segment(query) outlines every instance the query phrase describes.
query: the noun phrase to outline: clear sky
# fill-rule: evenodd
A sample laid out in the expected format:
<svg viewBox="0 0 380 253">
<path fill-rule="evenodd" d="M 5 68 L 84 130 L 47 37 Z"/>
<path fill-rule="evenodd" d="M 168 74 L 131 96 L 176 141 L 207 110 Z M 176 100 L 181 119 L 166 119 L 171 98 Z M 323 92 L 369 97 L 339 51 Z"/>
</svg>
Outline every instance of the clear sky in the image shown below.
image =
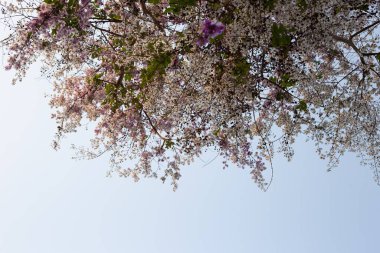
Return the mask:
<svg viewBox="0 0 380 253">
<path fill-rule="evenodd" d="M 282 159 L 275 159 L 274 181 L 268 192 L 261 192 L 250 178 L 249 171 L 232 168 L 223 171 L 219 160 L 206 166 L 200 161 L 182 170 L 183 174 L 178 190 L 174 194 L 170 185 L 153 180 L 145 180 L 135 183 L 128 179 L 106 177 L 108 163 L 106 157 L 90 161 L 78 161 L 70 159 L 74 152 L 69 148 L 71 143 L 85 144 L 87 133 L 80 133 L 64 140 L 62 151 L 56 152 L 50 146 L 55 130 L 55 124 L 50 118 L 50 108 L 44 95 L 51 90 L 47 80 L 39 78 L 39 69 L 34 67 L 22 83 L 11 87 L 11 74 L 0 70 L 0 162 L 0 253 L 94 253 L 123 252 L 144 253 L 161 252 L 165 253 L 256 252 L 264 253 L 279 252 L 346 252 L 362 252 L 371 253 L 379 252 L 380 202 L 380 187 L 374 183 L 370 169 L 360 166 L 354 155 L 348 154 L 343 160 L 340 167 L 331 172 L 326 173 L 326 162 L 319 160 L 313 150 L 313 145 L 298 140 L 295 158 L 290 164 Z"/>
</svg>

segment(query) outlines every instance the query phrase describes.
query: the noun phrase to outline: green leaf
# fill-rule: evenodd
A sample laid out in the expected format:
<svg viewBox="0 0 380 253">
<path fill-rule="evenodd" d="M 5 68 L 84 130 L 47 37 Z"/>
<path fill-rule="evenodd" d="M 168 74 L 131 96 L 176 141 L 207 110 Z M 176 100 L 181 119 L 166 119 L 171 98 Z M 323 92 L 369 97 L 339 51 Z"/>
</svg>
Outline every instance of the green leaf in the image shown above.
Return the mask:
<svg viewBox="0 0 380 253">
<path fill-rule="evenodd" d="M 245 77 L 246 78 L 249 74 L 249 72 L 251 68 L 251 65 L 248 63 L 246 58 L 240 58 L 235 60 L 235 64 L 232 70 L 232 75 L 235 76 L 239 84 L 240 83 L 241 83 Z"/>
<path fill-rule="evenodd" d="M 214 132 L 213 130 L 213 135 L 216 136 L 218 136 L 221 130 L 219 127 L 218 130 L 217 128 Z"/>
<path fill-rule="evenodd" d="M 292 79 L 290 75 L 291 74 L 285 74 L 280 77 L 281 78 L 271 77 L 270 76 L 269 81 L 275 84 L 280 86 L 285 89 L 288 88 L 290 88 L 296 85 L 296 80 Z"/>
<path fill-rule="evenodd" d="M 32 32 L 28 32 L 27 36 L 27 40 L 28 42 L 31 38 L 33 34 Z"/>
<path fill-rule="evenodd" d="M 269 81 L 276 84 L 278 83 L 278 79 L 275 77 L 271 77 L 270 76 Z"/>
<path fill-rule="evenodd" d="M 178 14 L 181 10 L 186 8 L 189 7 L 196 6 L 197 2 L 197 0 L 169 0 L 169 7 L 164 11 L 167 13 L 173 13 Z"/>
<path fill-rule="evenodd" d="M 273 24 L 272 29 L 272 36 L 271 40 L 272 44 L 273 47 L 286 48 L 291 44 L 291 37 L 288 33 L 288 30 L 281 24 Z"/>
<path fill-rule="evenodd" d="M 101 72 L 99 73 L 98 73 L 93 76 L 93 80 L 94 84 L 98 85 L 101 84 L 102 80 L 101 82 L 101 77 L 105 74 Z"/>
<path fill-rule="evenodd" d="M 307 0 L 297 0 L 296 3 L 297 7 L 301 9 L 302 11 L 306 10 L 306 9 L 308 5 L 306 1 Z"/>
<path fill-rule="evenodd" d="M 59 28 L 60 28 L 60 24 L 58 24 L 52 29 L 51 33 L 53 37 L 54 36 L 56 35 Z"/>
<path fill-rule="evenodd" d="M 279 83 L 281 87 L 285 88 L 289 88 L 294 86 L 296 83 L 296 81 L 292 79 L 291 79 L 289 74 L 284 74 L 281 78 L 280 83 Z"/>
<path fill-rule="evenodd" d="M 217 37 L 211 38 L 209 39 L 209 43 L 211 44 L 215 44 L 219 42 L 221 42 L 222 39 L 224 35 L 224 33 L 221 34 L 216 36 Z"/>
<path fill-rule="evenodd" d="M 172 148 L 173 147 L 175 143 L 171 140 L 165 140 L 165 148 L 168 149 Z"/>
<path fill-rule="evenodd" d="M 135 67 L 132 65 L 128 66 L 125 70 L 124 79 L 126 81 L 131 81 L 133 77 L 133 72 L 135 71 Z"/>
<path fill-rule="evenodd" d="M 91 57 L 94 59 L 99 57 L 102 51 L 102 48 L 99 46 L 94 45 L 91 49 Z"/>
<path fill-rule="evenodd" d="M 263 2 L 264 8 L 269 9 L 267 10 L 272 10 L 274 9 L 277 2 L 277 0 L 262 0 Z"/>
<path fill-rule="evenodd" d="M 68 2 L 68 6 L 70 7 L 74 7 L 77 3 L 78 5 L 78 1 L 76 0 L 69 0 Z"/>
<path fill-rule="evenodd" d="M 58 4 L 59 2 L 59 0 L 45 0 L 42 2 L 49 4 Z"/>
<path fill-rule="evenodd" d="M 358 10 L 367 11 L 369 10 L 369 5 L 367 4 L 361 4 L 363 5 L 359 5 L 357 8 Z"/>
<path fill-rule="evenodd" d="M 375 56 L 377 61 L 380 63 L 380 53 Z"/>
<path fill-rule="evenodd" d="M 304 100 L 300 100 L 299 103 L 295 108 L 302 111 L 307 112 L 307 105 L 305 101 Z"/>
<path fill-rule="evenodd" d="M 109 16 L 112 20 L 119 21 L 123 20 L 121 19 L 123 18 L 119 15 L 114 13 L 110 13 Z"/>
<path fill-rule="evenodd" d="M 79 1 L 77 0 L 69 0 L 67 4 L 67 11 L 69 15 L 70 16 L 75 13 L 76 10 L 79 6 Z"/>
<path fill-rule="evenodd" d="M 142 85 L 144 86 L 155 78 L 155 77 L 162 76 L 166 73 L 166 69 L 170 63 L 171 61 L 171 53 L 169 52 L 166 52 L 155 55 L 151 61 L 149 61 L 146 68 L 142 70 L 141 77 L 142 81 Z"/>
</svg>

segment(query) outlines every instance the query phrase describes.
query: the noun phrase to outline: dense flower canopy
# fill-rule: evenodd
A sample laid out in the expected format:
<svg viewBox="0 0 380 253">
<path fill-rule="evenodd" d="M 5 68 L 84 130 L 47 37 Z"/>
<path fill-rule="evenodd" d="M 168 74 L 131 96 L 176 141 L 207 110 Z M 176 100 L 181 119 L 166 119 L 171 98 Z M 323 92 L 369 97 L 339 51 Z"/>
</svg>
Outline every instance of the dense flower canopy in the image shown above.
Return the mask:
<svg viewBox="0 0 380 253">
<path fill-rule="evenodd" d="M 372 166 L 376 181 L 380 182 L 378 173 L 380 141 L 379 128 L 380 41 L 378 27 L 380 23 L 380 1 L 374 0 L 209 0 L 142 0 L 138 1 L 120 0 L 27 0 L 1 4 L 6 21 L 13 33 L 2 42 L 8 49 L 9 58 L 6 68 L 17 70 L 16 79 L 21 79 L 30 65 L 38 59 L 44 61 L 46 74 L 55 85 L 50 104 L 56 111 L 53 116 L 57 121 L 58 127 L 56 147 L 61 136 L 74 131 L 86 120 L 93 121 L 96 125 L 91 148 L 82 152 L 91 159 L 105 152 L 111 152 L 111 166 L 122 176 L 129 176 L 137 180 L 141 177 L 159 177 L 164 181 L 169 178 L 176 188 L 181 166 L 190 163 L 208 149 L 215 150 L 224 160 L 225 167 L 231 162 L 242 168 L 249 168 L 255 182 L 265 191 L 270 181 L 271 173 L 264 173 L 271 165 L 273 155 L 278 151 L 290 159 L 293 154 L 292 145 L 297 135 L 304 134 L 315 143 L 320 157 L 329 159 L 331 167 L 336 166 L 341 155 L 348 151 L 356 152 L 364 163 Z M 127 167 L 131 160 L 135 166 Z"/>
</svg>

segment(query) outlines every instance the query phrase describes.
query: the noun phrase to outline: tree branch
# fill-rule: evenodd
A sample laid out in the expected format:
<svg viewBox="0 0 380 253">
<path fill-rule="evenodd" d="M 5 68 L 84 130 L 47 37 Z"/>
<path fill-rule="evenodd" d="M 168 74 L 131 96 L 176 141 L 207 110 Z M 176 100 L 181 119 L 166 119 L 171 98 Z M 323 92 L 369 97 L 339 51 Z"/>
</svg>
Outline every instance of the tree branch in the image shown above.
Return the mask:
<svg viewBox="0 0 380 253">
<path fill-rule="evenodd" d="M 379 24 L 380 24 L 380 20 L 379 20 L 375 22 L 370 25 L 367 26 L 361 29 L 350 36 L 350 40 L 361 33 Z"/>
<path fill-rule="evenodd" d="M 140 0 L 141 7 L 144 14 L 148 15 L 153 21 L 154 24 L 158 27 L 161 32 L 164 32 L 164 30 L 160 23 L 154 16 L 147 8 L 145 2 L 147 1 L 145 0 Z"/>
<path fill-rule="evenodd" d="M 330 34 L 331 37 L 335 40 L 339 42 L 341 42 L 351 47 L 358 55 L 362 64 L 367 65 L 367 64 L 364 59 L 363 54 L 360 50 L 353 42 L 351 38 L 349 39 L 333 34 Z"/>
</svg>

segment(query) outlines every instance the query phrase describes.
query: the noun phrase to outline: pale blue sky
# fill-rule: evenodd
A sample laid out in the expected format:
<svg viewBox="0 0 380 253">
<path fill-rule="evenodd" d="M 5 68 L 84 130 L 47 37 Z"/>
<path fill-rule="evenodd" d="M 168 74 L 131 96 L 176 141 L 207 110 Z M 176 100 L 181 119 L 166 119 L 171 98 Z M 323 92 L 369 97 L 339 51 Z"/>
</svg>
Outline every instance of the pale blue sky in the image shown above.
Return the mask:
<svg viewBox="0 0 380 253">
<path fill-rule="evenodd" d="M 39 78 L 38 68 L 34 67 L 24 81 L 16 86 L 10 86 L 11 74 L 1 70 L 0 99 L 0 253 L 56 253 L 161 252 L 165 253 L 184 252 L 194 253 L 253 252 L 267 253 L 276 252 L 354 252 L 378 253 L 380 201 L 380 188 L 374 182 L 369 168 L 361 167 L 354 155 L 347 155 L 339 168 L 330 173 L 326 173 L 326 162 L 318 160 L 310 143 L 297 142 L 295 159 L 289 164 L 282 159 L 275 159 L 275 174 L 274 181 L 269 191 L 265 193 L 259 190 L 249 176 L 249 172 L 234 168 L 223 171 L 218 160 L 205 167 L 199 162 L 183 169 L 183 175 L 177 192 L 173 193 L 170 185 L 152 180 L 143 180 L 137 184 L 128 179 L 105 177 L 108 165 L 106 157 L 91 161 L 76 161 L 70 159 L 74 152 L 68 148 L 71 143 L 82 144 L 86 139 L 86 134 L 78 134 L 65 140 L 63 149 L 56 153 L 50 146 L 55 130 L 55 123 L 51 120 L 48 101 L 44 96 L 50 89 L 48 82 Z"/>
</svg>

